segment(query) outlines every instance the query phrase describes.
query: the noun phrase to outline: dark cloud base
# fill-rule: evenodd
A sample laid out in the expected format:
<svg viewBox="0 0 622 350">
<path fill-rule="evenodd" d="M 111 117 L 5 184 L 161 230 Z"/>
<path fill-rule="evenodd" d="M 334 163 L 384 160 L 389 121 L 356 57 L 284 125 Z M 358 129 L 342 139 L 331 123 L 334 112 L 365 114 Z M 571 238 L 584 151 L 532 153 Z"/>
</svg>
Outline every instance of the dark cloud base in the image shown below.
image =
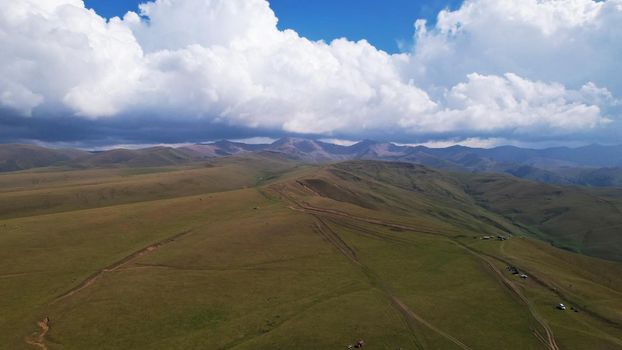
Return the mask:
<svg viewBox="0 0 622 350">
<path fill-rule="evenodd" d="M 278 137 L 284 135 L 282 131 L 253 129 L 195 120 L 174 120 L 157 117 L 135 116 L 92 120 L 67 116 L 41 117 L 32 117 L 26 118 L 7 111 L 1 111 L 0 116 L 0 143 L 24 143 L 37 142 L 74 144 L 78 147 L 92 147 L 119 144 L 181 143 L 190 143 L 223 138 L 245 138 L 257 136 L 265 136 Z"/>
<path fill-rule="evenodd" d="M 284 136 L 292 136 L 312 138 L 332 138 L 352 140 L 367 139 L 400 143 L 419 143 L 440 140 L 464 140 L 470 138 L 497 138 L 520 141 L 524 143 L 553 142 L 560 144 L 594 143 L 611 144 L 620 144 L 622 136 L 615 130 L 620 130 L 620 122 L 615 122 L 597 135 L 586 130 L 585 134 L 553 135 L 546 137 L 535 137 L 530 135 L 511 133 L 475 133 L 457 132 L 438 134 L 407 135 L 398 130 L 369 132 L 364 134 L 354 134 L 340 133 L 327 135 L 309 134 L 291 134 L 278 129 L 261 129 L 235 126 L 196 119 L 172 118 L 168 116 L 137 115 L 98 119 L 88 119 L 65 115 L 22 117 L 11 110 L 0 110 L 0 143 L 42 143 L 67 145 L 84 148 L 109 146 L 119 144 L 159 144 L 194 143 L 220 139 L 238 139 L 256 137 L 267 137 L 276 138 Z"/>
</svg>

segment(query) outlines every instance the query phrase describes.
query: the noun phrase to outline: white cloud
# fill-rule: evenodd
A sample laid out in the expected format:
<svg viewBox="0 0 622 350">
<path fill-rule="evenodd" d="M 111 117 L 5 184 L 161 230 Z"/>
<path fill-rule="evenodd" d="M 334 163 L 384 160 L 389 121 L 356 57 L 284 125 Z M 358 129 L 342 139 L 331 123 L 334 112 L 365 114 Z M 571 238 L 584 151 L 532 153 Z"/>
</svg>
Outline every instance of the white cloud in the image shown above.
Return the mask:
<svg viewBox="0 0 622 350">
<path fill-rule="evenodd" d="M 0 95 L 20 96 L 7 103 L 4 97 L 0 101 L 3 105 L 28 112 L 45 103 L 47 109 L 68 108 L 78 114 L 93 117 L 113 115 L 122 111 L 127 95 L 133 91 L 141 66 L 142 51 L 128 27 L 117 18 L 108 22 L 97 14 L 84 8 L 82 1 L 68 0 L 24 1 L 2 1 L 0 11 L 0 68 L 2 80 Z"/>
<path fill-rule="evenodd" d="M 555 81 L 575 89 L 589 81 L 605 87 L 617 94 L 622 94 L 622 82 L 619 78 L 620 72 L 616 62 L 622 61 L 622 28 L 619 24 L 622 20 L 622 0 L 595 1 L 591 0 L 466 0 L 458 10 L 452 11 L 446 10 L 439 13 L 436 25 L 426 30 L 424 22 L 419 22 L 415 36 L 416 43 L 409 70 L 423 86 L 451 86 L 462 80 L 465 75 L 474 72 L 490 75 L 511 72 L 531 80 Z"/>
<path fill-rule="evenodd" d="M 360 140 L 358 141 L 346 140 L 342 139 L 330 138 L 321 138 L 323 139 L 319 139 L 318 141 L 344 146 L 350 146 L 360 142 Z"/>
<path fill-rule="evenodd" d="M 212 47 L 216 46 L 227 47 L 231 46 L 243 49 L 254 46 L 262 47 L 279 40 L 280 33 L 276 29 L 277 19 L 266 0 L 218 0 L 184 1 L 157 0 L 140 5 L 140 15 L 148 19 L 148 22 L 141 21 L 137 14 L 131 12 L 126 15 L 125 19 L 132 29 L 146 52 L 183 49 L 191 45 L 199 45 L 203 47 Z"/>
<path fill-rule="evenodd" d="M 106 21 L 78 0 L 0 0 L 0 106 L 33 115 L 61 111 L 88 118 L 116 117 L 137 114 L 176 119 L 207 121 L 242 127 L 283 130 L 288 132 L 363 137 L 370 132 L 414 135 L 453 133 L 565 134 L 597 128 L 608 123 L 607 108 L 615 104 L 622 91 L 616 58 L 622 60 L 622 29 L 617 25 L 622 19 L 622 0 L 467 0 L 459 10 L 440 12 L 436 26 L 428 29 L 423 21 L 417 21 L 414 53 L 389 55 L 364 41 L 354 42 L 341 38 L 330 43 L 309 41 L 291 30 L 279 31 L 276 17 L 265 0 L 161 0 L 140 5 L 140 14 L 132 13 Z"/>
<path fill-rule="evenodd" d="M 467 138 L 463 139 L 455 138 L 451 138 L 449 139 L 434 140 L 430 141 L 412 144 L 399 144 L 397 145 L 414 146 L 425 146 L 431 148 L 445 148 L 457 145 L 475 148 L 492 148 L 496 147 L 500 145 L 507 145 L 511 140 L 500 138 Z"/>
<path fill-rule="evenodd" d="M 562 84 L 529 81 L 509 72 L 503 76 L 488 76 L 472 73 L 467 76 L 467 82 L 456 84 L 446 94 L 446 107 L 435 115 L 433 130 L 441 132 L 456 130 L 494 131 L 501 130 L 512 130 L 517 133 L 551 132 L 560 133 L 595 127 L 610 121 L 602 116 L 599 106 L 588 103 L 595 93 L 599 96 L 607 93 L 591 83 L 586 84 L 580 91 L 567 90 Z M 408 121 L 404 121 L 404 126 L 409 126 Z M 420 121 L 415 118 L 415 125 Z"/>
<path fill-rule="evenodd" d="M 33 108 L 34 108 L 42 103 L 44 99 L 40 94 L 33 93 L 32 91 L 20 84 L 0 77 L 0 105 L 16 110 L 20 113 L 27 116 L 31 116 Z"/>
<path fill-rule="evenodd" d="M 563 141 L 544 141 L 538 142 L 524 141 L 499 137 L 486 138 L 472 137 L 467 138 L 456 138 L 442 139 L 413 144 L 404 144 L 402 145 L 415 146 L 425 146 L 431 148 L 445 148 L 457 145 L 474 148 L 484 148 L 488 149 L 503 146 L 512 146 L 524 148 L 541 149 L 564 146 L 571 147 L 579 147 L 588 145 L 584 142 L 577 142 L 565 140 Z"/>
<path fill-rule="evenodd" d="M 253 137 L 249 138 L 235 139 L 229 140 L 233 142 L 238 142 L 248 144 L 270 144 L 276 141 L 278 139 L 267 137 Z"/>
</svg>

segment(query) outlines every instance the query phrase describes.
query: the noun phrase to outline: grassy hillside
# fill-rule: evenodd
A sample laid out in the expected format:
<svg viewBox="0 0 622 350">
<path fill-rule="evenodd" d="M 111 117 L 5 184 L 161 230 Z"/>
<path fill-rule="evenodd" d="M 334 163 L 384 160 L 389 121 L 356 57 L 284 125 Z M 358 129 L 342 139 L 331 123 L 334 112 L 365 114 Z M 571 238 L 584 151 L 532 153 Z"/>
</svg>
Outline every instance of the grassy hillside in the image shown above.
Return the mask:
<svg viewBox="0 0 622 350">
<path fill-rule="evenodd" d="M 0 144 L 0 172 L 16 171 L 20 170 L 40 167 L 44 167 L 74 160 L 88 155 L 88 152 L 72 149 L 52 149 L 31 145 L 9 144 Z"/>
<path fill-rule="evenodd" d="M 479 181 L 408 164 L 373 162 L 352 162 L 323 166 L 305 166 L 281 156 L 264 154 L 212 161 L 208 167 L 185 167 L 22 172 L 0 175 L 1 204 L 0 223 L 0 349 L 343 349 L 363 338 L 368 349 L 622 349 L 622 264 L 568 252 L 536 239 L 503 212 L 484 207 L 466 185 Z M 505 269 L 513 264 L 530 277 L 524 280 Z M 483 240 L 484 234 L 509 236 L 507 241 Z M 580 312 L 556 310 L 554 306 L 562 301 Z M 622 203 L 620 195 L 608 192 L 607 201 Z"/>
<path fill-rule="evenodd" d="M 149 167 L 180 165 L 195 162 L 201 159 L 201 155 L 193 150 L 185 148 L 176 149 L 168 147 L 152 147 L 138 150 L 116 149 L 95 153 L 72 162 L 71 165 L 78 167 L 99 167 L 114 166 Z"/>
<path fill-rule="evenodd" d="M 201 193 L 219 192 L 253 186 L 258 182 L 299 166 L 283 158 L 269 157 L 259 154 L 241 158 L 221 159 L 210 163 L 187 167 L 164 167 L 138 168 L 67 170 L 63 171 L 53 170 L 36 170 L 0 175 L 0 218 L 5 218 L 91 208 L 176 197 Z"/>
<path fill-rule="evenodd" d="M 586 348 L 617 348 L 620 344 L 622 314 L 620 294 L 620 264 L 571 253 L 533 239 L 542 235 L 528 231 L 511 216 L 500 215 L 481 204 L 480 198 L 473 198 L 468 186 L 469 181 L 479 181 L 489 184 L 497 180 L 494 176 L 490 178 L 441 173 L 409 164 L 362 162 L 348 162 L 321 169 L 311 177 L 298 179 L 298 187 L 289 185 L 287 189 L 300 207 L 309 212 L 331 216 L 343 224 L 344 219 L 377 226 L 374 230 L 366 232 L 378 238 L 378 226 L 389 227 L 391 237 L 384 238 L 400 244 L 408 241 L 395 239 L 396 232 L 408 231 L 445 237 L 497 271 L 502 283 L 511 290 L 518 289 L 517 297 L 532 311 L 532 320 L 541 320 L 550 325 L 553 333 L 561 332 L 567 337 L 576 336 L 587 327 L 594 332 L 593 337 L 602 337 L 616 344 L 592 343 L 595 339 L 578 337 L 572 341 L 556 339 L 560 348 L 581 348 L 580 344 Z M 577 213 L 586 207 L 597 206 L 576 221 L 571 215 L 556 219 L 559 226 L 551 225 L 548 238 L 558 244 L 567 238 L 560 228 L 562 224 L 568 229 L 579 222 L 584 226 L 590 225 L 601 230 L 594 230 L 594 239 L 608 240 L 611 244 L 604 250 L 598 250 L 586 240 L 582 248 L 593 254 L 616 258 L 619 251 L 619 239 L 614 230 L 608 231 L 612 222 L 619 225 L 622 216 L 611 215 L 606 209 L 620 202 L 619 192 L 609 191 L 610 198 L 597 198 L 598 194 L 574 188 L 544 186 L 561 192 L 562 196 L 556 203 L 564 203 Z M 506 183 L 498 188 L 488 188 L 489 195 L 504 198 L 509 208 L 512 202 L 510 193 L 498 193 L 510 185 L 528 188 L 536 184 L 499 176 Z M 553 307 L 557 299 L 575 307 L 587 318 L 560 318 Z M 516 287 L 516 276 L 508 281 L 504 278 L 512 275 L 503 269 L 509 265 L 518 266 L 519 270 L 528 274 L 529 278 Z M 526 214 L 522 219 L 536 221 L 540 203 L 531 202 L 533 218 Z M 482 236 L 497 234 L 511 238 L 507 241 L 481 240 Z M 534 199 L 548 201 L 547 193 L 534 190 L 529 195 Z M 402 260 L 397 270 L 403 273 L 407 267 Z M 572 232 L 580 232 L 581 227 L 575 227 Z M 393 257 L 393 252 L 384 258 Z"/>
<path fill-rule="evenodd" d="M 138 149 L 115 149 L 89 152 L 67 149 L 51 149 L 30 145 L 0 145 L 0 172 L 15 171 L 52 166 L 79 169 L 105 168 L 170 167 L 192 165 L 222 157 L 271 153 L 313 164 L 330 163 L 351 160 L 379 160 L 419 164 L 447 171 L 506 174 L 529 180 L 561 185 L 577 185 L 593 187 L 622 187 L 622 169 L 619 163 L 621 146 L 600 146 L 594 145 L 575 149 L 557 148 L 539 150 L 505 146 L 488 149 L 471 148 L 462 146 L 454 146 L 446 148 L 429 148 L 422 146 L 402 146 L 365 140 L 349 146 L 337 145 L 308 139 L 285 137 L 270 144 L 248 144 L 223 140 L 211 143 L 190 145 L 176 148 L 163 146 Z"/>
<path fill-rule="evenodd" d="M 599 194 L 600 192 L 583 188 L 556 186 L 492 175 L 466 177 L 466 190 L 483 207 L 500 214 L 524 230 L 560 247 L 594 256 L 622 261 L 622 237 L 619 233 L 622 228 L 622 207 L 620 203 Z"/>
</svg>

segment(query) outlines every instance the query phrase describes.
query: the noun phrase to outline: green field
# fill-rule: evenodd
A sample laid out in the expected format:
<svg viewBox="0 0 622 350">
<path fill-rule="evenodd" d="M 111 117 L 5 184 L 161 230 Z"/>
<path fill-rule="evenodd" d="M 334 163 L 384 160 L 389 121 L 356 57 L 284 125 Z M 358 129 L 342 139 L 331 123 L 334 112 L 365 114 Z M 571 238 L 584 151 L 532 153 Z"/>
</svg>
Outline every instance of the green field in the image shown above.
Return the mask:
<svg viewBox="0 0 622 350">
<path fill-rule="evenodd" d="M 466 175 L 443 173 L 409 164 L 362 161 L 312 166 L 269 154 L 217 159 L 204 164 L 163 168 L 37 169 L 0 175 L 0 349 L 343 349 L 363 338 L 367 349 L 622 349 L 622 236 L 621 193 L 542 185 L 497 175 Z M 514 265 L 530 277 L 523 280 L 506 269 Z M 559 302 L 568 305 L 566 312 L 554 308 Z M 497 234 L 509 239 L 496 241 Z"/>
</svg>

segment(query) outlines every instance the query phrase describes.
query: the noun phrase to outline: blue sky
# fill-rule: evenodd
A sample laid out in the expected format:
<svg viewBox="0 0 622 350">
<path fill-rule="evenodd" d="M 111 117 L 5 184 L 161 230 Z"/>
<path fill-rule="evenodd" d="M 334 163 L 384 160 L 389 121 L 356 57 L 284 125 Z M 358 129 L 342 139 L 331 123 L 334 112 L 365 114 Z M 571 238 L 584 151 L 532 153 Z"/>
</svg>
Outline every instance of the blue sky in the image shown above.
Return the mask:
<svg viewBox="0 0 622 350">
<path fill-rule="evenodd" d="M 344 37 L 356 41 L 365 39 L 378 48 L 391 53 L 398 52 L 402 49 L 409 48 L 412 41 L 414 21 L 421 18 L 427 19 L 431 25 L 434 22 L 439 11 L 446 8 L 455 9 L 461 4 L 462 0 L 278 0 L 270 0 L 270 5 L 279 19 L 278 29 L 293 29 L 303 36 L 310 39 L 330 41 L 336 38 Z M 137 11 L 138 4 L 147 0 L 86 0 L 85 4 L 101 15 L 109 18 L 115 16 L 122 16 L 128 11 Z"/>
</svg>

